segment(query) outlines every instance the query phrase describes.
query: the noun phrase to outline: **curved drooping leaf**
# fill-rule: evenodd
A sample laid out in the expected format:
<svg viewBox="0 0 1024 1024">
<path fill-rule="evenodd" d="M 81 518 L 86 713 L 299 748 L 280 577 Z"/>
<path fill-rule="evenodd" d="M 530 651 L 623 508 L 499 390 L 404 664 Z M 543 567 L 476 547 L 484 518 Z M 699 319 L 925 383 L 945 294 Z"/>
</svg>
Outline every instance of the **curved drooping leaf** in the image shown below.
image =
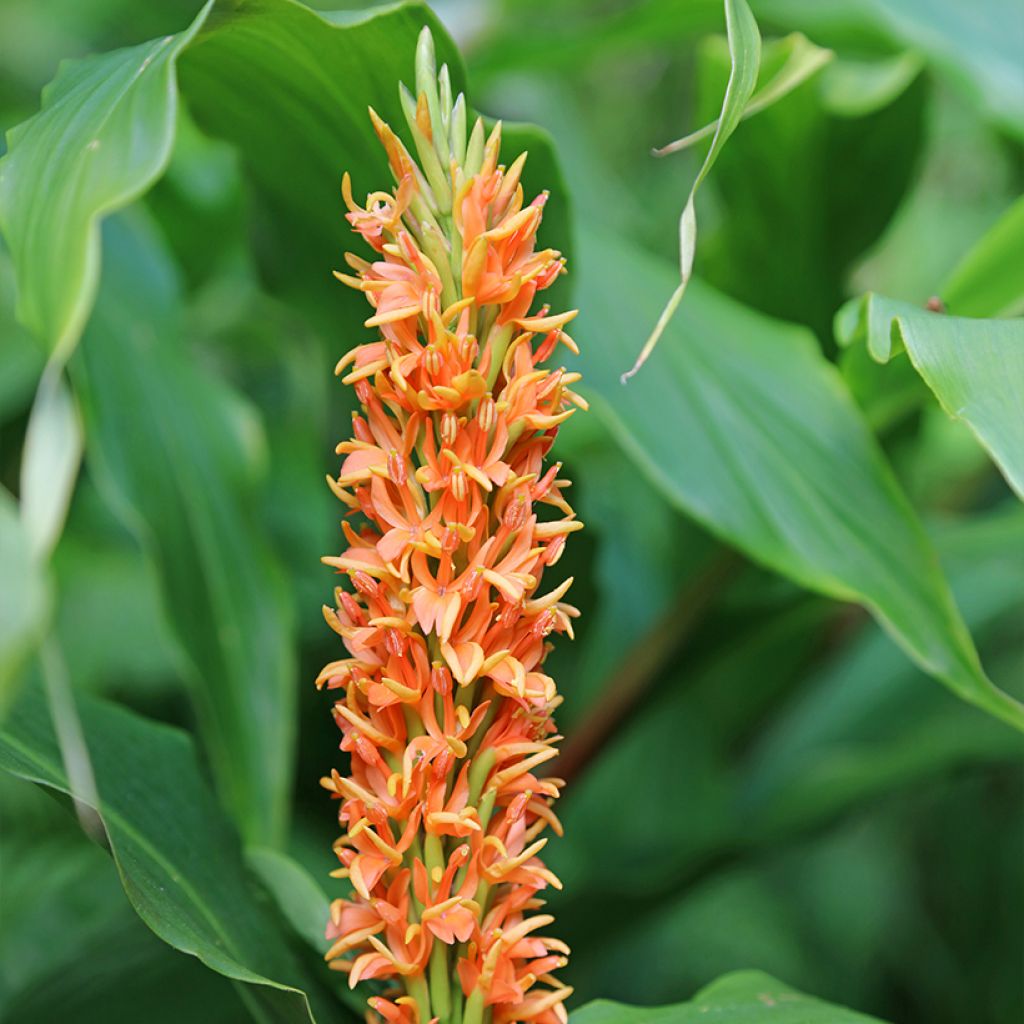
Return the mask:
<svg viewBox="0 0 1024 1024">
<path fill-rule="evenodd" d="M 571 1024 L 686 1024 L 713 1021 L 717 1024 L 879 1024 L 878 1019 L 833 1005 L 803 994 L 759 971 L 739 971 L 725 975 L 703 989 L 689 1002 L 665 1007 L 635 1007 L 603 1000 L 592 1002 L 571 1014 Z"/>
<path fill-rule="evenodd" d="M 7 154 L 0 162 L 0 228 L 9 246 L 19 285 L 18 317 L 63 361 L 70 355 L 87 320 L 99 279 L 99 218 L 137 197 L 159 176 L 170 157 L 177 101 L 174 64 L 207 15 L 208 4 L 186 31 L 126 49 L 65 63 L 56 79 L 44 90 L 42 111 L 9 133 Z"/>
<path fill-rule="evenodd" d="M 782 62 L 777 71 L 753 93 L 742 112 L 741 120 L 746 120 L 776 102 L 827 64 L 834 55 L 830 50 L 816 46 L 801 33 L 795 32 L 782 39 L 771 42 L 764 47 L 764 64 Z M 655 150 L 655 155 L 662 156 L 681 151 L 713 135 L 721 122 L 721 117 L 682 138 Z"/>
<path fill-rule="evenodd" d="M 851 301 L 836 316 L 836 331 L 839 342 L 848 345 L 863 340 L 876 361 L 885 362 L 903 349 L 950 417 L 963 421 L 988 451 L 1011 487 L 1024 501 L 1024 319 L 975 319 L 925 311 L 911 305 L 870 294 Z"/>
<path fill-rule="evenodd" d="M 320 983 L 306 971 L 291 949 L 280 920 L 270 909 L 267 897 L 246 872 L 238 839 L 200 776 L 192 743 L 181 731 L 146 720 L 113 705 L 91 699 L 81 699 L 80 715 L 96 775 L 100 813 L 127 897 L 148 926 L 169 945 L 197 957 L 212 969 L 241 983 L 240 992 L 257 1020 L 271 1024 L 300 1024 L 312 1021 L 311 1002 L 324 1022 L 334 1020 L 342 1011 L 322 994 Z M 63 793 L 71 792 L 50 715 L 40 687 L 25 687 L 0 730 L 0 769 Z"/>
<path fill-rule="evenodd" d="M 708 189 L 714 194 L 719 222 L 704 235 L 698 255 L 697 274 L 726 293 L 772 315 L 811 326 L 820 337 L 828 337 L 833 314 L 848 294 L 846 281 L 853 265 L 882 235 L 914 179 L 922 144 L 928 86 L 919 64 L 909 63 L 895 75 L 884 66 L 861 64 L 855 68 L 841 56 L 742 127 L 721 154 Z M 716 108 L 722 84 L 730 70 L 730 59 L 716 39 L 709 39 L 697 50 L 698 115 L 707 116 Z M 836 103 L 836 93 L 853 91 L 861 104 Z M 773 59 L 766 46 L 763 65 Z M 883 88 L 869 80 L 881 75 Z"/>
<path fill-rule="evenodd" d="M 716 121 L 711 144 L 691 188 L 679 222 L 680 248 L 680 279 L 631 369 L 622 375 L 623 382 L 633 376 L 647 360 L 678 308 L 684 294 L 692 272 L 696 243 L 696 224 L 695 198 L 698 188 L 710 171 L 723 147 L 742 119 L 757 82 L 761 56 L 761 38 L 757 24 L 746 0 L 724 0 L 729 54 L 731 67 L 719 117 Z"/>
<path fill-rule="evenodd" d="M 81 422 L 59 364 L 51 363 L 42 377 L 28 422 L 22 456 L 20 483 L 20 500 L 21 512 L 34 557 L 42 559 L 48 558 L 62 530 L 78 471 L 83 445 Z"/>
<path fill-rule="evenodd" d="M 617 370 L 637 319 L 658 306 L 658 289 L 666 286 L 671 270 L 618 238 L 595 234 L 584 236 L 586 256 L 580 269 L 580 336 L 589 338 L 580 364 L 587 394 L 635 462 L 678 507 L 758 561 L 812 589 L 841 600 L 858 601 L 870 610 L 917 663 L 966 699 L 1024 729 L 1024 708 L 988 681 L 925 534 L 839 377 L 807 331 L 762 317 L 697 283 L 687 305 L 671 324 L 672 343 L 659 350 L 659 365 L 630 386 L 620 387 Z"/>
<path fill-rule="evenodd" d="M 83 406 L 90 469 L 109 502 L 156 558 L 167 617 L 191 669 L 188 679 L 218 788 L 247 841 L 274 845 L 282 840 L 288 815 L 293 767 L 296 687 L 293 614 L 279 565 L 269 549 L 256 513 L 258 493 L 252 464 L 261 438 L 239 396 L 213 375 L 203 372 L 182 342 L 176 278 L 164 252 L 142 227 L 115 220 L 105 227 L 106 258 L 99 299 L 83 343 L 71 364 L 72 377 Z"/>
</svg>

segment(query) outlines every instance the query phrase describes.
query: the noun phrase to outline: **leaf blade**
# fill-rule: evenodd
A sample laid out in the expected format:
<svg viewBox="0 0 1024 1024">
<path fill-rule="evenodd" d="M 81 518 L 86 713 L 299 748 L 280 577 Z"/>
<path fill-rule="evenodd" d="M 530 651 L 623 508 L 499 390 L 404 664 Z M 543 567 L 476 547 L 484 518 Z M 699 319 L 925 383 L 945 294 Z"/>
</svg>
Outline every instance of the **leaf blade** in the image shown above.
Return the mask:
<svg viewBox="0 0 1024 1024">
<path fill-rule="evenodd" d="M 760 65 L 761 39 L 757 24 L 746 0 L 725 0 L 725 14 L 731 67 L 720 114 L 715 126 L 711 145 L 692 185 L 679 222 L 680 254 L 680 279 L 630 370 L 621 375 L 623 385 L 633 377 L 646 362 L 678 308 L 691 276 L 695 253 L 697 228 L 695 206 L 696 192 L 711 169 L 726 142 L 740 122 L 756 85 Z"/>
<path fill-rule="evenodd" d="M 613 236 L 584 235 L 585 260 L 581 276 L 581 329 L 602 340 L 586 348 L 580 364 L 588 397 L 635 462 L 678 508 L 759 562 L 820 593 L 866 606 L 916 662 L 960 695 L 1019 728 L 1024 728 L 1024 708 L 988 681 L 927 538 L 834 367 L 825 360 L 809 331 L 765 319 L 698 283 L 673 325 L 674 344 L 665 348 L 659 373 L 645 375 L 642 385 L 622 389 L 613 370 L 634 319 L 656 303 L 656 289 L 667 279 L 667 267 Z M 613 298 L 621 289 L 634 299 L 628 310 Z"/>
<path fill-rule="evenodd" d="M 246 996 L 261 1020 L 291 1024 L 313 1020 L 305 988 L 317 998 L 317 984 L 306 976 L 245 873 L 238 842 L 200 776 L 190 740 L 177 729 L 149 722 L 123 709 L 92 699 L 80 700 L 80 713 L 96 771 L 100 813 L 107 830 L 111 849 L 129 899 L 148 926 L 169 945 L 195 956 L 212 969 L 254 988 Z M 0 768 L 18 777 L 64 793 L 71 790 L 61 762 L 60 748 L 39 687 L 26 688 L 0 732 Z M 166 828 L 168 819 L 175 820 L 175 829 Z"/>
<path fill-rule="evenodd" d="M 9 245 L 19 284 L 18 316 L 63 363 L 70 356 L 85 326 L 98 287 L 100 255 L 98 228 L 101 217 L 138 197 L 158 177 L 170 158 L 177 101 L 174 65 L 205 19 L 210 5 L 206 4 L 186 31 L 134 47 L 65 63 L 54 81 L 44 90 L 41 112 L 9 133 L 9 151 L 0 162 L 0 228 Z"/>
<path fill-rule="evenodd" d="M 712 1018 L 722 1024 L 833 1024 L 879 1024 L 877 1019 L 806 996 L 760 971 L 738 971 L 723 976 L 704 988 L 690 1002 L 664 1007 L 637 1007 L 601 1000 L 590 1003 L 571 1015 L 572 1024 L 688 1024 Z"/>
<path fill-rule="evenodd" d="M 239 417 L 240 397 L 214 374 L 206 373 L 181 344 L 177 286 L 174 272 L 158 242 L 146 234 L 145 225 L 112 218 L 105 227 L 107 258 L 99 299 L 84 341 L 70 367 L 87 426 L 87 458 L 101 491 L 126 524 L 156 558 L 167 617 L 191 670 L 186 676 L 219 790 L 248 842 L 276 845 L 282 841 L 289 812 L 295 736 L 296 668 L 293 613 L 279 565 L 256 515 L 258 491 L 252 465 L 251 421 Z"/>
<path fill-rule="evenodd" d="M 874 360 L 885 364 L 902 349 L 949 416 L 964 422 L 987 451 L 1012 489 L 1024 501 L 1024 320 L 957 317 L 922 310 L 909 304 L 871 293 L 850 301 L 836 316 L 836 337 L 843 346 L 864 340 Z"/>
</svg>

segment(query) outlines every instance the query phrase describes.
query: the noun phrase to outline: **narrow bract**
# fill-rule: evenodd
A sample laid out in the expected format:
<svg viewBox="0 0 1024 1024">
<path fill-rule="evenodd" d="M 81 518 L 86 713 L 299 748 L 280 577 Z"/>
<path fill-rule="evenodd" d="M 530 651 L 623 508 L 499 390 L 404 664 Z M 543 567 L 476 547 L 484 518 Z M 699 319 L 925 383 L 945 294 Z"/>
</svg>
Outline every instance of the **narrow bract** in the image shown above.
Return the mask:
<svg viewBox="0 0 1024 1024">
<path fill-rule="evenodd" d="M 396 1024 L 427 1024 L 428 1020 L 564 1023 L 567 989 L 551 973 L 566 963 L 566 945 L 548 935 L 542 890 L 561 885 L 540 859 L 546 829 L 562 830 L 552 808 L 562 783 L 541 770 L 556 755 L 553 713 L 561 699 L 542 667 L 552 633 L 569 633 L 577 610 L 562 600 L 572 580 L 543 592 L 542 575 L 561 555 L 568 535 L 581 527 L 564 495 L 559 463 L 544 465 L 560 424 L 584 401 L 570 389 L 579 375 L 542 366 L 562 345 L 577 350 L 565 327 L 575 314 L 534 307 L 536 298 L 565 268 L 557 250 L 535 248 L 546 193 L 525 205 L 520 176 L 527 155 L 499 166 L 500 124 L 487 137 L 480 119 L 467 131 L 465 100 L 453 97 L 446 67 L 437 75 L 430 31 L 424 30 L 417 53 L 416 98 L 402 87 L 401 98 L 417 160 L 376 112 L 369 111 L 397 184 L 356 204 L 347 174 L 342 185 L 349 221 L 374 252 L 372 261 L 350 254 L 340 280 L 366 294 L 376 338 L 351 350 L 336 367 L 360 402 L 339 474 L 328 482 L 347 510 L 342 526 L 348 548 L 323 560 L 349 578 L 323 613 L 350 655 L 324 667 L 316 684 L 338 692 L 333 711 L 351 761 L 348 775 L 333 771 L 321 784 L 339 799 L 342 834 L 334 848 L 354 892 L 332 903 L 327 959 L 351 981 L 382 979 L 389 987 L 368 999 L 374 1015 Z"/>
</svg>

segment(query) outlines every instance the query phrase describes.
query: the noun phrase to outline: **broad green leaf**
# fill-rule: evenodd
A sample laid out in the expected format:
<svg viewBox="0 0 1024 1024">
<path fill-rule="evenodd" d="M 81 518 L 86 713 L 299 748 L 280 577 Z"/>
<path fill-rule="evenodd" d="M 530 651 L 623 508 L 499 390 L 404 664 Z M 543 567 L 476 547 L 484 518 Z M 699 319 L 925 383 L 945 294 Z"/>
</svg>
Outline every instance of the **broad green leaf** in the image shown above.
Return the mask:
<svg viewBox="0 0 1024 1024">
<path fill-rule="evenodd" d="M 50 605 L 49 589 L 43 568 L 31 553 L 31 542 L 16 502 L 5 489 L 0 488 L 0 564 L 3 568 L 0 590 L 0 722 L 7 704 L 10 689 L 23 662 L 41 638 Z"/>
<path fill-rule="evenodd" d="M 4 911 L 0 918 L 0 1016 L 5 1024 L 36 1024 L 68 1018 L 79 1024 L 107 1024 L 111 1021 L 145 1020 L 149 1024 L 177 1024 L 186 1019 L 210 1019 L 229 1024 L 251 1021 L 231 981 L 160 941 L 134 912 L 122 889 L 117 870 L 105 850 L 86 839 L 62 806 L 46 790 L 0 772 L 0 803 L 4 812 L 0 841 L 0 881 L 4 894 Z"/>
<path fill-rule="evenodd" d="M 741 120 L 746 120 L 773 104 L 825 66 L 835 56 L 830 50 L 816 46 L 801 33 L 795 32 L 783 39 L 767 44 L 764 48 L 764 65 L 774 64 L 781 58 L 781 64 L 771 77 L 752 95 L 743 110 Z M 655 155 L 662 156 L 681 151 L 714 134 L 721 122 L 720 117 L 694 132 L 655 150 Z"/>
<path fill-rule="evenodd" d="M 572 1024 L 688 1024 L 712 1020 L 719 1024 L 844 1024 L 878 1024 L 877 1019 L 832 1005 L 801 993 L 759 971 L 741 971 L 726 975 L 701 990 L 690 1002 L 667 1007 L 636 1007 L 600 1000 L 588 1004 L 572 1014 Z"/>
<path fill-rule="evenodd" d="M 391 178 L 365 109 L 372 103 L 397 126 L 403 122 L 396 91 L 399 79 L 411 81 L 416 38 L 424 23 L 434 30 L 440 60 L 450 63 L 454 88 L 462 88 L 462 61 L 440 23 L 424 4 L 412 2 L 369 11 L 322 15 L 293 0 L 210 0 L 185 32 L 130 49 L 67 64 L 43 98 L 43 111 L 10 133 L 10 152 L 0 164 L 0 228 L 11 250 L 20 289 L 19 317 L 65 360 L 77 343 L 96 293 L 100 262 L 99 219 L 143 193 L 167 167 L 174 142 L 179 89 L 203 128 L 236 144 L 269 209 L 274 231 L 265 260 L 278 287 L 285 282 L 315 299 L 336 324 L 338 310 L 353 309 L 358 300 L 330 278 L 347 232 L 339 190 L 342 170 L 352 168 L 356 192 L 388 187 Z"/>
<path fill-rule="evenodd" d="M 63 361 L 69 357 L 85 325 L 98 284 L 100 264 L 99 219 L 137 197 L 160 175 L 170 156 L 177 101 L 174 64 L 207 15 L 205 6 L 187 31 L 141 45 L 64 64 L 56 79 L 44 90 L 41 113 L 8 133 L 8 153 L 0 162 L 0 227 L 10 249 L 19 284 L 18 317 Z"/>
<path fill-rule="evenodd" d="M 127 897 L 146 924 L 169 945 L 199 958 L 206 966 L 242 984 L 239 990 L 257 1020 L 271 1024 L 312 1022 L 311 1000 L 323 1022 L 336 1019 L 340 1011 L 321 995 L 319 982 L 307 974 L 288 945 L 281 922 L 268 907 L 267 898 L 246 872 L 238 840 L 200 776 L 193 745 L 181 731 L 148 721 L 118 707 L 84 698 L 79 710 L 96 773 L 100 813 Z M 64 794 L 70 791 L 45 699 L 38 687 L 25 688 L 0 731 L 0 769 Z"/>
<path fill-rule="evenodd" d="M 1018 760 L 1024 752 L 1023 738 L 976 711 L 965 709 L 950 698 L 928 690 L 919 673 L 880 631 L 869 629 L 811 674 L 799 693 L 760 722 L 759 734 L 743 772 L 743 821 L 764 840 L 822 824 L 856 803 L 868 802 L 909 783 L 959 765 Z M 1024 610 L 1024 510 L 1010 500 L 1007 510 L 944 528 L 936 537 L 943 563 L 972 632 L 986 651 L 1008 625 L 1012 636 Z M 991 665 L 1019 691 L 1019 649 Z"/>
<path fill-rule="evenodd" d="M 34 557 L 43 561 L 49 557 L 63 527 L 81 458 L 83 443 L 81 423 L 59 364 L 51 363 L 42 377 L 29 419 L 22 455 L 20 487 L 20 510 Z"/>
<path fill-rule="evenodd" d="M 416 40 L 424 24 L 433 31 L 438 63 L 448 62 L 454 91 L 466 88 L 461 56 L 438 20 L 424 3 L 406 3 L 344 16 L 321 14 L 291 0 L 253 0 L 241 7 L 217 3 L 207 24 L 181 60 L 181 88 L 199 125 L 208 133 L 234 144 L 262 202 L 257 252 L 272 289 L 298 301 L 333 333 L 340 318 L 350 317 L 354 326 L 362 321 L 362 298 L 339 286 L 331 276 L 351 238 L 339 192 L 342 171 L 351 171 L 355 196 L 391 186 L 391 174 L 366 112 L 369 103 L 400 133 L 404 120 L 398 98 L 398 81 L 412 82 Z M 531 152 L 522 181 L 528 195 L 550 187 L 551 146 L 540 130 L 513 124 L 505 126 L 503 154 L 508 162 L 526 147 Z M 549 201 L 541 231 L 543 243 L 566 249 L 568 212 L 564 194 L 558 193 Z"/>
<path fill-rule="evenodd" d="M 218 1024 L 251 1024 L 254 1018 L 231 982 L 203 966 L 198 960 L 171 949 L 150 933 L 120 895 L 108 919 L 99 924 L 77 921 L 67 910 L 81 900 L 81 890 L 68 889 L 61 904 L 51 910 L 72 948 L 55 957 L 52 947 L 38 951 L 40 971 L 33 984 L 11 992 L 4 1004 L 3 1024 L 29 1024 L 66 1019 L 82 1024 L 109 1024 L 113 1021 L 143 1021 L 147 1024 L 180 1024 L 184 1021 L 214 1021 Z M 104 866 L 118 886 L 116 874 L 108 861 Z M 72 923 L 86 925 L 69 932 L 69 915 Z M 97 891 L 106 895 L 106 887 Z"/>
<path fill-rule="evenodd" d="M 898 317 L 895 321 L 903 344 L 913 364 L 950 416 L 964 421 L 991 455 L 1011 487 L 1024 501 L 1024 320 L 972 320 L 961 318 L 919 315 L 911 318 Z"/>
<path fill-rule="evenodd" d="M 103 494 L 154 557 L 158 567 L 167 618 L 189 662 L 188 679 L 219 791 L 247 841 L 275 845 L 283 838 L 291 793 L 297 689 L 293 614 L 281 570 L 267 544 L 256 512 L 259 493 L 253 464 L 260 456 L 261 440 L 251 414 L 235 392 L 201 366 L 182 343 L 177 281 L 163 251 L 140 227 L 112 221 L 105 232 L 107 254 L 99 299 L 84 340 L 70 367 L 87 427 L 87 462 Z"/>
<path fill-rule="evenodd" d="M 579 364 L 596 409 L 635 462 L 678 507 L 759 562 L 808 587 L 835 598 L 864 604 L 916 662 L 966 699 L 1024 729 L 1024 708 L 988 681 L 922 529 L 838 375 L 807 331 L 765 319 L 698 284 L 685 312 L 672 322 L 673 342 L 662 351 L 658 367 L 637 386 L 621 388 L 615 371 L 635 322 L 656 306 L 669 273 L 664 265 L 612 236 L 587 234 L 579 284 L 580 336 L 591 339 Z"/>
<path fill-rule="evenodd" d="M 949 310 L 959 316 L 1013 317 L 1024 314 L 1024 251 L 1024 197 L 1020 197 L 1006 212 L 992 229 L 964 256 L 942 288 L 941 294 Z"/>
<path fill-rule="evenodd" d="M 877 35 L 884 44 L 918 51 L 956 87 L 968 95 L 986 117 L 1019 138 L 1024 138 L 1024 66 L 1019 57 L 1024 48 L 1024 10 L 1016 0 L 986 0 L 984 4 L 966 3 L 961 0 L 831 0 L 827 3 L 809 4 L 802 0 L 754 0 L 755 13 L 764 21 L 800 29 L 821 43 L 836 47 L 849 43 L 852 48 L 862 48 L 864 36 Z"/>
<path fill-rule="evenodd" d="M 249 866 L 274 897 L 281 911 L 294 930 L 320 954 L 325 948 L 325 931 L 329 916 L 329 900 L 321 887 L 302 865 L 286 854 L 274 849 L 265 847 L 248 847 L 245 852 L 245 858 Z"/>
<path fill-rule="evenodd" d="M 835 320 L 838 341 L 846 345 L 863 340 L 876 361 L 885 362 L 904 348 L 912 363 L 949 415 L 964 422 L 988 451 L 1011 487 L 1024 501 L 1024 320 L 983 320 L 933 313 L 870 293 L 841 308 Z"/>
<path fill-rule="evenodd" d="M 757 24 L 745 0 L 724 0 L 728 43 L 731 67 L 720 114 L 716 122 L 711 144 L 689 193 L 679 224 L 680 246 L 680 280 L 631 369 L 622 376 L 623 382 L 633 376 L 647 360 L 677 309 L 685 291 L 692 272 L 696 241 L 696 215 L 694 202 L 698 188 L 711 169 L 725 144 L 740 122 L 757 82 L 761 56 L 761 39 Z"/>
</svg>

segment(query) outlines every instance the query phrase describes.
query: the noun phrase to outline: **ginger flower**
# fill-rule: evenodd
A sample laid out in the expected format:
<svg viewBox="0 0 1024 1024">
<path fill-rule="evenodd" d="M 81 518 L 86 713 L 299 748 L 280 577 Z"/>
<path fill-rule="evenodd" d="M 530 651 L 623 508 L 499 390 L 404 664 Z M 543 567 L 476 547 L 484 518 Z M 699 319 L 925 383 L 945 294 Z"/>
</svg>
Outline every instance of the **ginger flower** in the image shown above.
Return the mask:
<svg viewBox="0 0 1024 1024">
<path fill-rule="evenodd" d="M 353 985 L 372 980 L 368 1019 L 396 1024 L 565 1023 L 567 989 L 553 973 L 566 964 L 567 947 L 548 933 L 553 917 L 542 912 L 544 889 L 561 884 L 541 859 L 547 829 L 562 831 L 552 807 L 562 782 L 543 773 L 558 740 L 552 716 L 561 699 L 543 667 L 553 633 L 570 633 L 577 610 L 563 600 L 571 580 L 545 591 L 543 573 L 559 559 L 569 534 L 581 527 L 564 496 L 559 464 L 545 464 L 560 423 L 584 402 L 571 389 L 579 375 L 543 365 L 563 346 L 577 350 L 565 327 L 575 312 L 554 314 L 535 300 L 565 269 L 559 252 L 535 245 L 546 193 L 526 203 L 520 179 L 525 153 L 507 167 L 499 165 L 500 123 L 487 136 L 480 120 L 468 131 L 464 96 L 453 99 L 447 68 L 436 74 L 432 39 L 425 28 L 417 50 L 415 98 L 402 86 L 400 93 L 417 159 L 371 109 L 371 120 L 387 155 L 396 186 L 355 203 L 347 174 L 342 187 L 351 226 L 372 249 L 370 260 L 350 254 L 340 281 L 363 292 L 371 308 L 366 324 L 375 337 L 342 357 L 336 371 L 355 389 L 362 411 L 353 417 L 353 437 L 339 445 L 340 471 L 328 483 L 345 507 L 344 551 L 323 560 L 348 579 L 324 614 L 348 653 L 322 670 L 316 685 L 335 691 L 334 714 L 350 764 L 347 776 L 335 771 L 321 783 L 339 802 L 338 871 L 352 892 L 332 903 L 326 960 Z"/>
</svg>

